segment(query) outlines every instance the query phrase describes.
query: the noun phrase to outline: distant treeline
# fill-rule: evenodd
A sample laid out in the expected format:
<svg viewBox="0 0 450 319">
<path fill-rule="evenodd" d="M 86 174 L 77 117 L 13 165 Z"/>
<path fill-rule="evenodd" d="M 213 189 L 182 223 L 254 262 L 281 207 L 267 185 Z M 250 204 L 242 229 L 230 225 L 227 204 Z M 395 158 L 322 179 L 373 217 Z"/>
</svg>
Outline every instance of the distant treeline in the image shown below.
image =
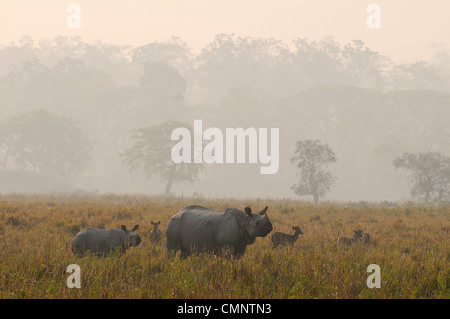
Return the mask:
<svg viewBox="0 0 450 319">
<path fill-rule="evenodd" d="M 203 193 L 214 196 L 261 196 L 282 197 L 294 196 L 290 188 L 295 181 L 295 166 L 290 162 L 297 140 L 319 139 L 334 150 L 337 161 L 332 169 L 338 180 L 328 196 L 333 199 L 360 200 L 391 200 L 409 197 L 408 183 L 393 169 L 392 160 L 406 152 L 439 152 L 448 155 L 450 148 L 450 52 L 436 52 L 432 60 L 409 63 L 396 63 L 358 40 L 342 45 L 329 36 L 317 42 L 299 38 L 290 43 L 271 38 L 251 38 L 220 33 L 197 54 L 179 38 L 137 47 L 113 45 L 100 42 L 86 43 L 80 38 L 61 37 L 35 42 L 30 37 L 22 37 L 18 42 L 0 47 L 0 168 L 4 171 L 15 170 L 61 176 L 69 175 L 74 187 L 102 191 L 163 193 L 164 182 L 154 178 L 148 180 L 138 172 L 130 174 L 119 156 L 131 146 L 131 131 L 172 120 L 192 124 L 194 119 L 201 119 L 209 127 L 280 127 L 280 171 L 270 178 L 260 176 L 256 167 L 247 165 L 210 165 L 195 184 L 177 185 L 173 191 L 180 194 Z M 52 126 L 59 132 L 52 146 L 64 161 L 84 153 L 67 167 L 58 167 L 55 174 L 49 172 L 42 160 L 50 153 L 44 148 L 40 158 L 26 156 L 31 145 L 38 149 L 40 127 Z M 12 156 L 10 151 L 22 147 L 11 133 L 10 121 L 23 126 L 33 116 L 48 114 L 40 119 L 27 136 L 35 138 L 24 142 L 22 156 Z"/>
</svg>

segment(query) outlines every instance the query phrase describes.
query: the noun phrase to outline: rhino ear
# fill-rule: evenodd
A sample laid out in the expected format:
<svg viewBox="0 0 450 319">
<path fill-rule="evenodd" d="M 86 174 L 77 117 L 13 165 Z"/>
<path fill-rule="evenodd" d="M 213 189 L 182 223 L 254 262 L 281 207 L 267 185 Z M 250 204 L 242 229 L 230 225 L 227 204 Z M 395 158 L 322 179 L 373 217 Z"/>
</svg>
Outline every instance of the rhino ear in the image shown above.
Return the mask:
<svg viewBox="0 0 450 319">
<path fill-rule="evenodd" d="M 246 225 L 249 221 L 250 220 L 248 215 L 243 213 L 242 211 L 236 211 L 233 215 L 236 219 L 239 225 L 242 226 Z"/>
<path fill-rule="evenodd" d="M 249 216 L 251 217 L 251 208 L 249 207 L 245 207 L 245 213 Z"/>
<path fill-rule="evenodd" d="M 132 231 L 136 231 L 139 227 L 139 225 L 135 225 L 132 230 Z"/>
<path fill-rule="evenodd" d="M 267 206 L 260 212 L 258 213 L 261 215 L 265 215 L 267 211 L 268 207 Z"/>
<path fill-rule="evenodd" d="M 124 231 L 128 231 L 127 230 L 125 225 L 121 225 L 121 229 Z"/>
</svg>

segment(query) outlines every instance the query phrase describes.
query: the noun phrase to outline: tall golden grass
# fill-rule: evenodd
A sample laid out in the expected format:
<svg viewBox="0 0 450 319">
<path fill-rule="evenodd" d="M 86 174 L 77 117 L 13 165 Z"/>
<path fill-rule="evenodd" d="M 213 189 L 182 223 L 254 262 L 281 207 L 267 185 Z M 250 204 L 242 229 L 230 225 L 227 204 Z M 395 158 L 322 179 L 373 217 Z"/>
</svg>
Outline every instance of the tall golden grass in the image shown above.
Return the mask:
<svg viewBox="0 0 450 319">
<path fill-rule="evenodd" d="M 168 200 L 159 197 L 107 195 L 96 196 L 80 195 L 0 195 L 0 298 L 450 298 L 449 250 L 450 206 L 405 206 L 390 204 L 326 203 L 314 205 L 298 201 L 282 200 L 185 199 L 177 198 Z M 269 205 L 268 214 L 276 231 L 292 233 L 291 225 L 299 225 L 304 233 L 293 246 L 286 246 L 273 249 L 270 237 L 258 238 L 254 244 L 248 247 L 244 256 L 237 260 L 217 257 L 205 254 L 191 256 L 184 260 L 166 257 L 165 240 L 158 244 L 150 243 L 151 221 L 161 220 L 160 228 L 164 231 L 171 216 L 185 205 L 199 204 L 216 209 L 251 206 L 255 211 Z M 112 255 L 102 259 L 90 255 L 79 259 L 71 253 L 71 242 L 75 234 L 84 227 L 96 227 L 102 224 L 107 228 L 119 228 L 122 223 L 129 228 L 138 223 L 142 244 L 130 249 L 123 255 Z M 346 247 L 337 246 L 336 241 L 339 235 L 351 236 L 356 227 L 369 232 L 373 240 L 370 246 L 359 243 Z M 81 269 L 81 288 L 69 289 L 66 284 L 67 276 L 66 269 L 69 264 L 78 264 Z M 367 288 L 366 281 L 369 275 L 366 271 L 368 264 L 378 264 L 381 269 L 381 288 Z"/>
</svg>

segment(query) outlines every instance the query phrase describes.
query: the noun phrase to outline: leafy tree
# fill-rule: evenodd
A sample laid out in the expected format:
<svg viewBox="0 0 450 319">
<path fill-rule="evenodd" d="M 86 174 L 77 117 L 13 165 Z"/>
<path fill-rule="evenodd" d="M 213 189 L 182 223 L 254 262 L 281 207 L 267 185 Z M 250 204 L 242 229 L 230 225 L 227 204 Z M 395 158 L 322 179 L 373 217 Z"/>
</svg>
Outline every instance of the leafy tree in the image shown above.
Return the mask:
<svg viewBox="0 0 450 319">
<path fill-rule="evenodd" d="M 304 89 L 311 84 L 350 84 L 350 77 L 343 72 L 343 68 L 341 56 L 341 49 L 332 37 L 327 37 L 318 42 L 305 39 L 299 38 L 293 40 L 294 50 L 291 55 L 292 67 L 296 74 L 295 83 L 299 83 Z"/>
<path fill-rule="evenodd" d="M 14 121 L 8 121 L 0 124 L 0 151 L 2 152 L 2 156 L 0 159 L 1 166 L 3 171 L 6 170 L 8 159 L 14 146 L 16 142 L 19 137 L 19 133 L 15 124 Z"/>
<path fill-rule="evenodd" d="M 286 60 L 287 48 L 281 41 L 271 38 L 262 38 L 238 37 L 233 34 L 217 34 L 212 42 L 205 46 L 198 57 L 198 66 L 196 73 L 199 85 L 205 89 L 210 98 L 221 97 L 225 96 L 228 91 L 234 88 L 251 86 L 259 96 L 267 96 L 267 92 L 272 91 L 272 85 L 278 83 L 271 83 L 270 80 L 272 70 Z M 288 65 L 282 71 L 288 73 L 292 66 Z M 281 75 L 277 80 L 284 79 Z"/>
<path fill-rule="evenodd" d="M 447 79 L 439 73 L 439 69 L 424 61 L 420 61 L 409 64 L 402 64 L 393 66 L 392 70 L 391 81 L 394 88 L 401 89 L 410 89 L 433 90 L 447 91 L 449 87 L 449 84 Z"/>
<path fill-rule="evenodd" d="M 144 68 L 144 73 L 140 80 L 140 85 L 152 96 L 159 96 L 163 99 L 178 98 L 182 97 L 186 88 L 186 83 L 185 78 L 181 77 L 177 69 L 164 63 L 152 63 L 150 64 L 146 64 Z"/>
<path fill-rule="evenodd" d="M 335 154 L 327 144 L 321 144 L 320 140 L 310 140 L 298 141 L 296 145 L 295 155 L 290 159 L 300 170 L 298 184 L 292 186 L 293 191 L 300 196 L 308 195 L 312 195 L 315 203 L 329 191 L 336 178 L 330 172 L 326 170 L 330 163 L 336 162 Z"/>
<path fill-rule="evenodd" d="M 450 195 L 450 157 L 442 155 L 441 153 L 435 152 L 425 152 L 423 153 L 405 153 L 401 156 L 394 159 L 393 164 L 395 169 L 404 169 L 409 171 L 411 180 L 411 194 L 413 198 L 427 202 L 438 201 L 448 199 Z"/>
<path fill-rule="evenodd" d="M 171 134 L 174 129 L 180 127 L 189 128 L 185 123 L 174 121 L 167 121 L 161 124 L 137 129 L 132 131 L 132 135 L 133 145 L 121 155 L 123 158 L 123 164 L 128 167 L 130 171 L 134 171 L 140 168 L 146 173 L 149 178 L 154 175 L 159 175 L 166 183 L 164 194 L 166 197 L 170 195 L 170 191 L 173 183 L 185 181 L 194 182 L 197 178 L 202 168 L 201 164 L 187 163 L 176 164 L 172 161 L 171 154 L 171 150 L 176 141 L 171 141 Z M 193 131 L 191 128 L 191 136 L 193 136 Z"/>
<path fill-rule="evenodd" d="M 76 118 L 81 114 L 91 114 L 93 110 L 106 111 L 113 100 L 112 95 L 115 85 L 107 74 L 92 67 L 87 67 L 83 61 L 70 58 L 64 58 L 50 67 L 44 65 L 36 58 L 26 61 L 18 66 L 11 66 L 8 73 L 1 79 L 4 85 L 8 87 L 8 91 L 2 92 L 5 96 L 1 96 L 2 102 L 14 106 L 14 110 L 27 111 L 34 109 L 41 108 L 60 113 Z"/>
<path fill-rule="evenodd" d="M 142 118 L 147 118 L 151 117 L 156 123 L 171 119 L 176 119 L 179 114 L 185 110 L 185 105 L 184 96 L 186 89 L 186 80 L 180 74 L 177 69 L 163 62 L 145 64 L 143 74 L 140 80 L 140 87 L 145 98 L 142 104 L 138 104 L 138 116 Z M 157 108 L 163 111 L 154 112 Z"/>
<path fill-rule="evenodd" d="M 58 116 L 43 110 L 37 110 L 12 117 L 1 126 L 0 135 L 0 144 L 4 151 L 3 160 L 3 168 L 5 171 L 8 157 L 9 156 L 13 157 L 16 165 L 23 170 L 28 170 L 54 177 L 68 177 L 73 176 L 83 170 L 87 165 L 89 158 L 89 143 L 87 139 L 73 121 L 67 118 Z"/>
<path fill-rule="evenodd" d="M 25 61 L 33 58 L 36 54 L 36 50 L 34 41 L 28 36 L 23 36 L 17 43 L 15 42 L 10 43 L 7 45 L 0 45 L 0 74 L 6 74 L 11 66 L 20 64 Z"/>
<path fill-rule="evenodd" d="M 354 40 L 350 43 L 346 44 L 342 51 L 342 58 L 346 74 L 351 77 L 352 83 L 361 87 L 371 87 L 375 86 L 379 87 L 383 87 L 385 84 L 384 70 L 390 63 L 389 59 L 377 52 L 370 49 L 360 40 Z"/>
<path fill-rule="evenodd" d="M 165 42 L 153 42 L 136 48 L 131 51 L 131 59 L 133 64 L 137 64 L 140 68 L 146 64 L 159 63 L 163 63 L 175 68 L 181 72 L 182 76 L 186 76 L 192 68 L 194 57 L 192 50 L 188 45 L 179 38 L 173 36 L 171 39 Z"/>
</svg>

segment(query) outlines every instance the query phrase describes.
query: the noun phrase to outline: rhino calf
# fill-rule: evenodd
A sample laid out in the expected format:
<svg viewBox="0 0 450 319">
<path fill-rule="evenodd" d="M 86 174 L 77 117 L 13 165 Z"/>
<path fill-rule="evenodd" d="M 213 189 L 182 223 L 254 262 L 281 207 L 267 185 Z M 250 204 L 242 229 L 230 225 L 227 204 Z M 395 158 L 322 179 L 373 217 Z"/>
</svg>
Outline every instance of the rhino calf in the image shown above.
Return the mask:
<svg viewBox="0 0 450 319">
<path fill-rule="evenodd" d="M 151 242 L 157 243 L 158 242 L 161 240 L 162 231 L 157 227 L 160 225 L 160 221 L 156 222 L 156 223 L 152 221 L 151 220 L 151 224 L 155 227 L 151 230 L 150 234 L 150 238 Z"/>
<path fill-rule="evenodd" d="M 104 256 L 113 251 L 119 248 L 122 253 L 132 246 L 136 246 L 140 244 L 141 240 L 140 236 L 134 232 L 139 228 L 139 225 L 135 225 L 133 229 L 127 230 L 123 224 L 120 229 L 109 229 L 109 230 L 94 228 L 86 228 L 81 230 L 74 238 L 72 242 L 72 252 L 77 255 L 84 256 L 88 249 L 98 256 Z"/>
<path fill-rule="evenodd" d="M 358 229 L 360 230 L 354 230 L 354 236 L 352 237 L 348 237 L 342 236 L 338 238 L 337 243 L 339 245 L 350 245 L 361 240 L 363 237 L 362 230 Z"/>
<path fill-rule="evenodd" d="M 273 244 L 273 248 L 275 248 L 280 245 L 291 244 L 291 245 L 296 241 L 297 241 L 299 235 L 303 233 L 299 227 L 298 226 L 294 226 L 291 228 L 295 231 L 293 235 L 285 233 L 279 232 L 274 233 L 271 238 L 271 240 Z"/>
</svg>

